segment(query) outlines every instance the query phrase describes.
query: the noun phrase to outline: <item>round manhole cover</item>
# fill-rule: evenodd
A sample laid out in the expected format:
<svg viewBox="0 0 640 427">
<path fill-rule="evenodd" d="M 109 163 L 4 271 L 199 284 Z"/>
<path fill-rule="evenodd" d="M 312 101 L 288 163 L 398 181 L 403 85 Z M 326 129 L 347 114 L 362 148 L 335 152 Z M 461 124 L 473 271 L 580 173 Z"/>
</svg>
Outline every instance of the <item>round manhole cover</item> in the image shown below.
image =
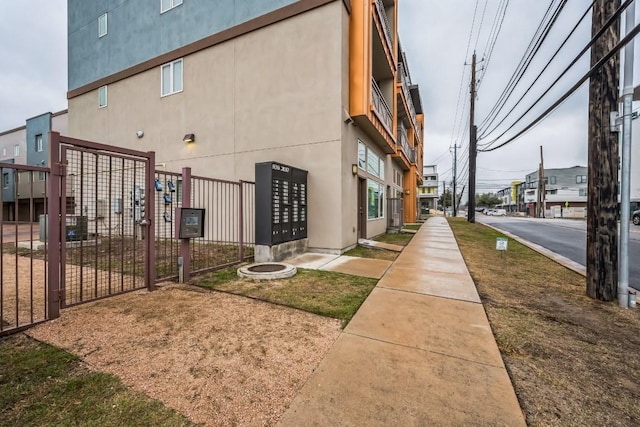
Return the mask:
<svg viewBox="0 0 640 427">
<path fill-rule="evenodd" d="M 260 265 L 256 265 L 248 267 L 247 269 L 252 272 L 265 273 L 270 273 L 274 272 L 281 271 L 287 268 L 287 266 L 282 264 L 258 264 Z"/>
</svg>

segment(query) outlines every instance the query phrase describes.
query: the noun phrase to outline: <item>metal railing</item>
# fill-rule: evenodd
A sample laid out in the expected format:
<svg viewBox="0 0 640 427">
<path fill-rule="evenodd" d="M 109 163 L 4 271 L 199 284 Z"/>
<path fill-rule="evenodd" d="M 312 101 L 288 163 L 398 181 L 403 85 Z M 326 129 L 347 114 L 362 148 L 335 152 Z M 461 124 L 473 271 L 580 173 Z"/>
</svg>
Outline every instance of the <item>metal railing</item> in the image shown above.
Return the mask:
<svg viewBox="0 0 640 427">
<path fill-rule="evenodd" d="M 410 82 L 408 75 L 405 69 L 405 66 L 401 61 L 398 65 L 398 78 L 401 85 L 402 89 L 407 105 L 409 109 L 409 115 L 413 124 L 415 130 L 418 131 L 418 125 L 417 118 L 415 110 L 409 88 Z"/>
<path fill-rule="evenodd" d="M 387 46 L 390 52 L 394 52 L 392 46 L 393 46 L 391 34 L 392 34 L 390 25 L 386 14 L 384 5 L 382 0 L 375 0 L 375 8 L 381 24 Z"/>
<path fill-rule="evenodd" d="M 411 164 L 416 162 L 415 156 L 416 154 L 415 149 L 410 146 L 407 135 L 406 130 L 402 127 L 398 127 L 398 131 L 399 139 L 402 151 L 408 159 Z"/>
<path fill-rule="evenodd" d="M 372 102 L 375 110 L 388 130 L 391 130 L 393 126 L 393 118 L 391 110 L 388 105 L 382 94 L 381 90 L 374 79 L 372 77 L 371 84 Z"/>
</svg>

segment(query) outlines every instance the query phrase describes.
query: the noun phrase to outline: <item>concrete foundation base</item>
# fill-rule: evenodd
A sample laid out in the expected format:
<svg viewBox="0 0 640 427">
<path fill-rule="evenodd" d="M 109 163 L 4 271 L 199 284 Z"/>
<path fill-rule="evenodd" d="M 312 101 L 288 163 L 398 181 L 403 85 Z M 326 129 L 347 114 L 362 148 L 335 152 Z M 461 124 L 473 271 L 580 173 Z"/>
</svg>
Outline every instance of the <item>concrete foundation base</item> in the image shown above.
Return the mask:
<svg viewBox="0 0 640 427">
<path fill-rule="evenodd" d="M 284 260 L 291 257 L 305 253 L 308 249 L 308 239 L 300 239 L 271 246 L 261 245 L 256 245 L 255 247 L 254 256 L 255 262 L 259 263 L 266 262 L 276 262 Z"/>
</svg>

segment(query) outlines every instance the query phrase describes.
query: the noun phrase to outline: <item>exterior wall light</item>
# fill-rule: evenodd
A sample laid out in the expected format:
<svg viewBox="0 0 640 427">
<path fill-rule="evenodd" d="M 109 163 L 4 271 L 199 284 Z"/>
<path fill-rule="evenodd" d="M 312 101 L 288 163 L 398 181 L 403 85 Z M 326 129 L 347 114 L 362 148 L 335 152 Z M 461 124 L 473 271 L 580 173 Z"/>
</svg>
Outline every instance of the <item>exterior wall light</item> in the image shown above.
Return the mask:
<svg viewBox="0 0 640 427">
<path fill-rule="evenodd" d="M 195 136 L 192 132 L 191 134 L 186 134 L 183 139 L 183 142 L 187 143 L 187 144 L 195 142 Z"/>
<path fill-rule="evenodd" d="M 352 170 L 351 168 L 352 173 L 354 176 L 358 174 L 358 168 L 357 164 L 352 164 Z"/>
</svg>

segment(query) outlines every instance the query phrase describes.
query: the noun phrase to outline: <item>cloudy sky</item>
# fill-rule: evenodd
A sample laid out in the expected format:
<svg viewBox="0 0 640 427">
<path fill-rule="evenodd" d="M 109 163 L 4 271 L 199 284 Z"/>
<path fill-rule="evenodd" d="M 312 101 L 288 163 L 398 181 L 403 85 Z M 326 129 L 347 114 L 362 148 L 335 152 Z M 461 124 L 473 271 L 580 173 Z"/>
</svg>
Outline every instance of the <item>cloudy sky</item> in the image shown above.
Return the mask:
<svg viewBox="0 0 640 427">
<path fill-rule="evenodd" d="M 401 0 L 399 26 L 402 44 L 407 54 L 413 82 L 420 85 L 425 119 L 425 164 L 436 164 L 443 180 L 452 181 L 450 146 L 460 144 L 458 176 L 464 181 L 468 154 L 468 97 L 471 55 L 475 48 L 478 58 L 478 74 L 481 78 L 476 105 L 476 124 L 481 125 L 495 104 L 516 68 L 550 4 L 555 5 L 559 0 L 532 1 L 528 0 Z M 28 0 L 14 1 L 0 0 L 0 56 L 6 66 L 0 67 L 0 131 L 24 125 L 25 119 L 49 111 L 54 112 L 66 108 L 66 0 Z M 498 150 L 478 155 L 477 191 L 484 192 L 500 188 L 536 169 L 539 162 L 539 147 L 543 145 L 545 168 L 567 167 L 587 164 L 587 141 L 588 93 L 586 84 L 548 118 L 518 140 Z M 548 38 L 514 92 L 513 97 L 492 125 L 481 129 L 491 130 L 513 106 L 541 70 L 590 4 L 590 0 L 571 0 L 561 13 Z M 562 51 L 515 110 L 495 131 L 489 133 L 480 143 L 487 143 L 496 137 L 540 95 L 590 39 L 590 13 Z M 512 129 L 512 133 L 520 130 L 578 80 L 589 69 L 586 56 L 530 114 Z M 488 45 L 496 18 L 504 3 L 508 3 L 499 35 L 488 59 Z M 636 57 L 635 86 L 640 80 L 640 42 L 636 41 Z M 640 7 L 636 6 L 636 22 L 640 21 Z"/>
</svg>

